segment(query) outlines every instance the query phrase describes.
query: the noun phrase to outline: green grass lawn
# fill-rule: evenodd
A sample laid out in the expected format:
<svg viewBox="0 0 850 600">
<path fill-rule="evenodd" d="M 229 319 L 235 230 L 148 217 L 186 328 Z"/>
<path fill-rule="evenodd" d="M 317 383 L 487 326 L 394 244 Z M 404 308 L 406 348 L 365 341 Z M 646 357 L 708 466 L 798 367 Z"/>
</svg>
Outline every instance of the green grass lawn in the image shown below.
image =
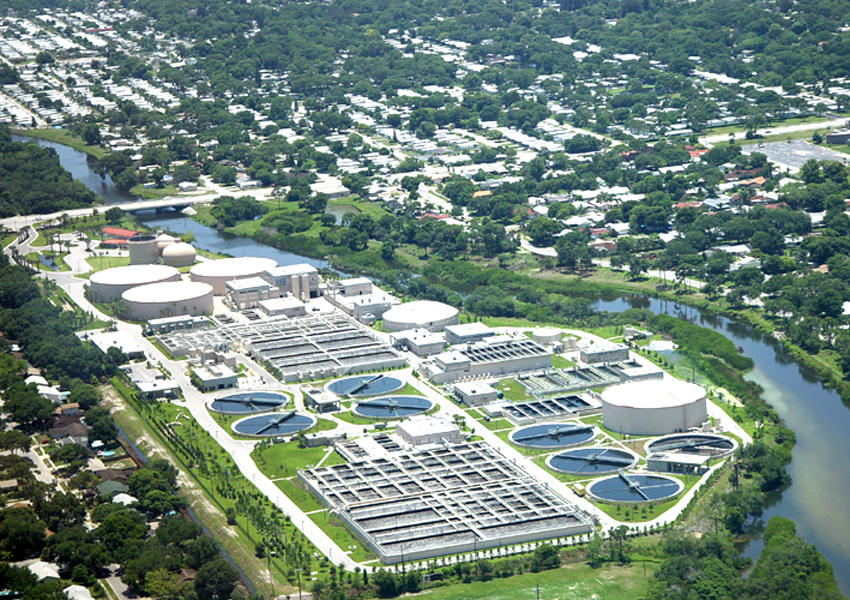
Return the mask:
<svg viewBox="0 0 850 600">
<path fill-rule="evenodd" d="M 497 431 L 507 429 L 511 429 L 514 427 L 508 420 L 504 419 L 496 419 L 496 420 L 487 421 L 479 420 L 480 424 L 490 431 Z"/>
<path fill-rule="evenodd" d="M 561 356 L 556 354 L 552 358 L 552 367 L 556 369 L 563 369 L 575 367 L 576 365 L 575 363 L 566 359 Z"/>
<path fill-rule="evenodd" d="M 126 266 L 130 264 L 129 256 L 125 257 L 103 256 L 94 256 L 86 259 L 86 262 L 92 267 L 93 271 L 98 271 L 120 266 Z"/>
<path fill-rule="evenodd" d="M 308 516 L 333 540 L 345 551 L 347 551 L 352 559 L 358 562 L 362 562 L 372 560 L 378 558 L 366 547 L 346 528 L 341 520 L 337 516 L 331 515 L 324 511 L 312 514 Z M 334 555 L 333 559 L 338 560 Z"/>
<path fill-rule="evenodd" d="M 18 131 L 15 133 L 28 137 L 43 139 L 71 147 L 91 155 L 98 159 L 102 158 L 107 153 L 104 149 L 98 146 L 89 146 L 84 143 L 82 139 L 73 135 L 70 131 L 63 129 L 58 129 L 48 128 L 46 129 L 29 129 L 22 131 Z"/>
<path fill-rule="evenodd" d="M 499 381 L 495 388 L 503 393 L 505 398 L 512 401 L 523 401 L 532 399 L 532 397 L 527 394 L 526 388 L 522 386 L 519 382 L 512 378 L 508 378 Z"/>
<path fill-rule="evenodd" d="M 175 186 L 165 186 L 161 188 L 147 188 L 142 184 L 138 184 L 129 190 L 129 193 L 135 195 L 142 197 L 144 199 L 156 199 L 173 196 L 177 196 L 179 192 Z"/>
<path fill-rule="evenodd" d="M 296 441 L 272 445 L 262 450 L 255 449 L 251 455 L 260 470 L 271 479 L 294 476 L 297 469 L 306 468 L 310 465 L 314 466 L 320 462 L 326 453 L 326 447 L 304 448 L 299 448 Z M 330 466 L 346 462 L 337 454 L 333 452 L 321 465 Z"/>
<path fill-rule="evenodd" d="M 550 600 L 634 600 L 640 596 L 656 568 L 655 564 L 647 563 L 645 575 L 643 568 L 635 565 L 623 567 L 607 565 L 595 570 L 583 564 L 572 564 L 555 570 L 523 574 L 503 579 L 448 586 L 423 592 L 419 596 L 426 600 L 534 600 L 537 596 L 537 585 L 540 589 L 540 598 Z"/>
<path fill-rule="evenodd" d="M 303 488 L 297 479 L 287 479 L 274 482 L 276 486 L 302 510 L 305 512 L 312 512 L 323 508 L 321 504 L 310 492 Z"/>
</svg>

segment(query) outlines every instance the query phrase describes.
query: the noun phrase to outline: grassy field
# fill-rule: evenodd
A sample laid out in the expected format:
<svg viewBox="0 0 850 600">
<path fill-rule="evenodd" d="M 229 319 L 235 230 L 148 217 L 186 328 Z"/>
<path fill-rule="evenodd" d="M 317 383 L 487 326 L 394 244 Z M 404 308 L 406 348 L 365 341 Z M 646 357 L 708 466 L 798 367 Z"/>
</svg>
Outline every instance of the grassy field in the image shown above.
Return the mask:
<svg viewBox="0 0 850 600">
<path fill-rule="evenodd" d="M 57 143 L 68 146 L 100 159 L 106 154 L 105 150 L 98 146 L 89 146 L 84 143 L 82 139 L 73 135 L 70 131 L 63 129 L 50 129 L 31 129 L 16 131 L 16 133 L 24 136 L 51 141 Z"/>
<path fill-rule="evenodd" d="M 377 558 L 374 554 L 360 543 L 344 525 L 342 521 L 336 516 L 330 515 L 326 512 L 322 511 L 323 512 L 310 514 L 310 517 L 337 545 L 349 554 L 352 559 L 358 562 L 362 562 L 372 560 Z"/>
<path fill-rule="evenodd" d="M 502 392 L 505 398 L 512 401 L 523 401 L 532 399 L 532 397 L 528 395 L 525 388 L 513 378 L 505 379 L 499 381 L 495 388 L 496 389 Z"/>
<path fill-rule="evenodd" d="M 539 597 L 548 600 L 634 600 L 639 597 L 656 568 L 655 564 L 647 563 L 645 575 L 644 568 L 637 565 L 623 567 L 607 566 L 597 569 L 592 569 L 583 564 L 572 564 L 555 570 L 524 574 L 497 580 L 450 586 L 424 592 L 418 596 L 426 600 L 533 600 L 537 597 L 537 586 L 539 586 Z"/>
<path fill-rule="evenodd" d="M 556 369 L 562 369 L 571 368 L 577 365 L 573 362 L 568 360 L 559 355 L 553 355 L 552 360 L 552 367 Z"/>
<path fill-rule="evenodd" d="M 323 508 L 322 506 L 314 496 L 300 485 L 296 478 L 279 480 L 274 482 L 276 486 L 300 508 L 305 512 L 312 512 Z"/>
<path fill-rule="evenodd" d="M 504 419 L 498 419 L 487 422 L 483 420 L 479 421 L 485 428 L 491 431 L 496 431 L 508 429 L 512 429 L 514 427 L 508 420 Z"/>
<path fill-rule="evenodd" d="M 157 199 L 167 197 L 176 196 L 180 193 L 175 186 L 165 186 L 161 188 L 147 188 L 142 184 L 138 184 L 129 190 L 129 193 L 140 197 L 144 199 Z"/>
<path fill-rule="evenodd" d="M 255 449 L 252 453 L 252 457 L 260 470 L 268 477 L 273 479 L 294 476 L 297 469 L 317 465 L 324 457 L 328 448 L 323 447 L 307 448 L 299 448 L 296 441 L 278 444 L 274 444 L 264 449 Z M 333 451 L 321 465 L 329 466 L 346 462 L 337 454 Z"/>
<path fill-rule="evenodd" d="M 130 264 L 129 256 L 125 257 L 103 256 L 94 256 L 86 259 L 86 262 L 92 267 L 93 271 L 98 271 L 120 266 L 126 266 Z"/>
</svg>

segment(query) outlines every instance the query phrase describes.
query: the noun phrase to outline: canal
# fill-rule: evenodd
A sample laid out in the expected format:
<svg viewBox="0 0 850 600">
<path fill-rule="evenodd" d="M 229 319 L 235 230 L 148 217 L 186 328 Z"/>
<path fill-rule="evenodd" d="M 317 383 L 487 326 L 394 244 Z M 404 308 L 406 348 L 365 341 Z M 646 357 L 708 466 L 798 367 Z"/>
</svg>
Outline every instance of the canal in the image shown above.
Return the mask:
<svg viewBox="0 0 850 600">
<path fill-rule="evenodd" d="M 755 366 L 748 378 L 762 386 L 765 398 L 796 434 L 797 442 L 789 470 L 794 482 L 786 491 L 775 496 L 761 519 L 765 521 L 778 514 L 791 519 L 797 524 L 798 533 L 817 548 L 833 566 L 838 585 L 843 595 L 850 595 L 850 505 L 850 468 L 840 466 L 841 456 L 850 455 L 850 412 L 834 391 L 823 389 L 815 373 L 793 361 L 777 341 L 745 325 L 672 302 L 640 297 L 597 298 L 592 305 L 599 310 L 619 312 L 628 308 L 644 308 L 682 318 L 721 333 L 743 350 L 743 354 L 753 359 Z M 251 239 L 225 235 L 190 220 L 178 213 L 141 217 L 147 224 L 180 233 L 193 232 L 198 247 L 235 256 L 260 256 L 274 259 L 283 265 L 307 262 L 318 267 L 327 266 L 325 262 L 302 257 L 258 243 Z M 74 176 L 103 197 L 108 204 L 127 201 L 127 197 L 112 186 L 105 186 L 84 153 L 48 142 L 38 142 L 56 148 L 63 165 Z M 754 535 L 744 553 L 756 559 L 762 547 L 760 536 Z"/>
</svg>

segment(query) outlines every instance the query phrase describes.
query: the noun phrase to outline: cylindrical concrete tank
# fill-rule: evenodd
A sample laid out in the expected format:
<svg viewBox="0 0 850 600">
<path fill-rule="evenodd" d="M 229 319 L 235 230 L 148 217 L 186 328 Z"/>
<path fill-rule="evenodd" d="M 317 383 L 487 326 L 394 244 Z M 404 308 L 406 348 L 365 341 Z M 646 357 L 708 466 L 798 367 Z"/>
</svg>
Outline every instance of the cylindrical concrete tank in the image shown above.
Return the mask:
<svg viewBox="0 0 850 600">
<path fill-rule="evenodd" d="M 690 428 L 699 426 L 707 420 L 706 392 L 701 386 L 671 378 L 661 380 L 650 380 L 634 382 L 613 386 L 603 391 L 601 396 L 603 420 L 603 425 L 612 432 L 634 435 L 660 435 L 686 431 Z"/>
<path fill-rule="evenodd" d="M 135 287 L 156 283 L 169 282 L 175 282 L 180 280 L 180 273 L 173 267 L 161 265 L 131 265 L 108 269 L 92 274 L 89 280 L 89 292 L 92 299 L 96 302 L 112 302 L 120 299 L 124 292 Z"/>
<path fill-rule="evenodd" d="M 177 242 L 177 239 L 173 236 L 166 234 L 161 231 L 157 232 L 157 248 L 160 253 L 167 247 Z"/>
<path fill-rule="evenodd" d="M 203 282 L 176 282 L 158 283 L 136 287 L 124 292 L 122 299 L 128 310 L 127 317 L 132 320 L 145 321 L 152 319 L 185 315 L 198 316 L 213 313 L 213 287 Z"/>
<path fill-rule="evenodd" d="M 181 267 L 193 265 L 196 259 L 196 250 L 192 245 L 182 242 L 177 242 L 166 247 L 162 252 L 162 260 L 164 264 L 174 267 Z"/>
<path fill-rule="evenodd" d="M 443 330 L 446 326 L 458 324 L 458 310 L 451 306 L 440 302 L 430 301 L 413 301 L 393 307 L 383 314 L 383 325 L 389 331 L 403 331 L 416 328 L 423 328 L 434 332 Z"/>
<path fill-rule="evenodd" d="M 154 264 L 158 262 L 159 258 L 159 251 L 157 247 L 157 239 L 155 235 L 145 234 L 137 234 L 129 239 L 127 243 L 129 250 L 131 265 Z"/>
<path fill-rule="evenodd" d="M 545 346 L 561 341 L 561 334 L 560 330 L 554 329 L 535 329 L 533 332 L 533 341 Z"/>
<path fill-rule="evenodd" d="M 253 257 L 242 257 L 240 258 L 232 258 L 203 262 L 195 265 L 190 271 L 192 281 L 207 283 L 213 287 L 215 295 L 220 296 L 225 294 L 227 281 L 259 276 L 278 265 L 273 259 Z"/>
</svg>

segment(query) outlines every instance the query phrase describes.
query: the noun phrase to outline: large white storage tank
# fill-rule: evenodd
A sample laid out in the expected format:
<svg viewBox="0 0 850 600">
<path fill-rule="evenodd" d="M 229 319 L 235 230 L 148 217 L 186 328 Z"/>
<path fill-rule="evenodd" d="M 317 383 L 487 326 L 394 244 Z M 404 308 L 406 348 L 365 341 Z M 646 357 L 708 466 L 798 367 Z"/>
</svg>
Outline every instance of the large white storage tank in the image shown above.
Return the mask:
<svg viewBox="0 0 850 600">
<path fill-rule="evenodd" d="M 191 245 L 184 242 L 176 242 L 165 247 L 162 252 L 162 260 L 164 264 L 174 267 L 183 267 L 193 265 L 196 259 L 196 249 Z"/>
<path fill-rule="evenodd" d="M 446 326 L 458 324 L 458 309 L 444 303 L 432 301 L 412 301 L 394 307 L 385 312 L 382 318 L 384 328 L 389 331 L 404 331 L 412 329 L 427 329 L 433 332 L 442 331 Z"/>
<path fill-rule="evenodd" d="M 131 320 L 146 321 L 152 319 L 186 315 L 197 316 L 213 313 L 213 289 L 211 285 L 205 283 L 180 281 L 174 282 L 158 283 L 136 287 L 125 292 L 122 296 L 123 301 L 128 310 L 127 318 Z"/>
<path fill-rule="evenodd" d="M 204 262 L 196 264 L 190 271 L 192 281 L 206 283 L 212 286 L 215 295 L 220 296 L 225 294 L 227 281 L 260 276 L 267 270 L 272 269 L 278 265 L 273 259 L 253 257 L 238 257 Z"/>
<path fill-rule="evenodd" d="M 650 380 L 627 383 L 610 387 L 601 393 L 603 424 L 607 429 L 616 433 L 635 435 L 663 435 L 687 430 L 693 427 L 698 427 L 707 420 L 706 392 L 701 386 L 671 378 L 666 378 L 661 380 Z"/>
<path fill-rule="evenodd" d="M 148 234 L 137 234 L 129 239 L 127 243 L 129 251 L 131 265 L 150 264 L 154 264 L 158 262 L 159 258 L 159 249 L 157 245 L 157 236 Z"/>
<path fill-rule="evenodd" d="M 147 284 L 180 281 L 180 273 L 173 267 L 161 265 L 146 264 L 115 267 L 92 274 L 89 280 L 89 293 L 94 302 L 111 302 L 119 300 L 124 292 L 132 288 Z"/>
</svg>

